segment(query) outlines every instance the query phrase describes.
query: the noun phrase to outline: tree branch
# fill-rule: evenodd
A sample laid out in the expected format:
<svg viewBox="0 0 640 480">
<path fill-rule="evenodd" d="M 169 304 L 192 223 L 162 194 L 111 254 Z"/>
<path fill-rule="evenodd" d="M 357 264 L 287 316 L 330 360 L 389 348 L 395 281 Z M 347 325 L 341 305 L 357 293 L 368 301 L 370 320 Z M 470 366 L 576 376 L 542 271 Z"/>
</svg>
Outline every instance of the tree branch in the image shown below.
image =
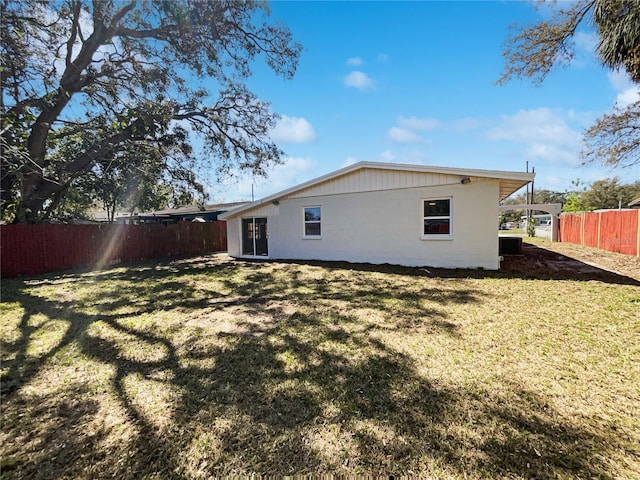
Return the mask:
<svg viewBox="0 0 640 480">
<path fill-rule="evenodd" d="M 67 42 L 67 50 L 66 54 L 65 63 L 66 67 L 69 67 L 72 58 L 73 48 L 75 44 L 77 37 L 79 26 L 79 20 L 81 9 L 80 3 L 76 1 L 72 6 L 72 12 L 73 16 L 72 20 L 71 33 Z"/>
</svg>

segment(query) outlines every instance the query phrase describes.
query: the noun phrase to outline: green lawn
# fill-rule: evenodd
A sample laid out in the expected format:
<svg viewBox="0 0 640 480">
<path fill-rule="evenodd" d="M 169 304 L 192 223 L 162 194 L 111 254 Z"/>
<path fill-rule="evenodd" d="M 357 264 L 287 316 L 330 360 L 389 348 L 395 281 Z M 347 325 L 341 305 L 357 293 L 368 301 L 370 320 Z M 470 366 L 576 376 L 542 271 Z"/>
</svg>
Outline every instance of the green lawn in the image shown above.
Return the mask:
<svg viewBox="0 0 640 480">
<path fill-rule="evenodd" d="M 520 235 L 526 235 L 527 233 L 524 229 L 516 228 L 510 228 L 512 229 L 503 230 L 499 230 L 499 235 L 505 235 L 505 236 L 517 234 Z"/>
<path fill-rule="evenodd" d="M 211 476 L 262 474 L 396 474 L 454 478 L 640 478 L 640 287 L 612 276 L 605 281 L 545 280 L 522 275 L 472 271 L 453 272 L 332 265 L 237 262 L 220 255 L 204 258 L 84 273 L 2 281 L 0 323 L 2 346 L 2 429 L 0 440 L 3 478 L 207 478 Z"/>
</svg>

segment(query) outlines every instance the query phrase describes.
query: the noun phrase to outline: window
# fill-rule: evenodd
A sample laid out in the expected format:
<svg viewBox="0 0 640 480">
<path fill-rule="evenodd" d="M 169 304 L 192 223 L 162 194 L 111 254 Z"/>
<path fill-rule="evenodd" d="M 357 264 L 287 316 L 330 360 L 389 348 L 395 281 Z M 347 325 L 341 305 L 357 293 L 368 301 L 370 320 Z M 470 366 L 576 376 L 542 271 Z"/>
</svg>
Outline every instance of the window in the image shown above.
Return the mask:
<svg viewBox="0 0 640 480">
<path fill-rule="evenodd" d="M 304 207 L 304 237 L 321 237 L 321 206 L 311 206 L 309 207 Z"/>
<path fill-rule="evenodd" d="M 423 200 L 423 238 L 430 238 L 445 237 L 449 238 L 451 235 L 451 198 L 445 199 L 427 199 Z"/>
</svg>

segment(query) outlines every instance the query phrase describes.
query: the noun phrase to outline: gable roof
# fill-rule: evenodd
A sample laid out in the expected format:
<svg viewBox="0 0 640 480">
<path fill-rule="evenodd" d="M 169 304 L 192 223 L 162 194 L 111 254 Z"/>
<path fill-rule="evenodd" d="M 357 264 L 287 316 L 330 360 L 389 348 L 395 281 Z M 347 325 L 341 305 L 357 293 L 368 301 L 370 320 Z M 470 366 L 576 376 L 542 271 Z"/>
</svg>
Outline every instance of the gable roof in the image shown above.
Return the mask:
<svg viewBox="0 0 640 480">
<path fill-rule="evenodd" d="M 360 170 L 367 169 L 437 174 L 457 176 L 461 179 L 468 177 L 476 177 L 500 180 L 499 193 L 499 202 L 534 179 L 534 173 L 459 168 L 374 162 L 362 161 L 279 192 L 231 210 L 219 216 L 222 220 L 233 217 L 243 212 L 267 203 L 276 201 L 300 191 L 310 188 Z"/>
</svg>

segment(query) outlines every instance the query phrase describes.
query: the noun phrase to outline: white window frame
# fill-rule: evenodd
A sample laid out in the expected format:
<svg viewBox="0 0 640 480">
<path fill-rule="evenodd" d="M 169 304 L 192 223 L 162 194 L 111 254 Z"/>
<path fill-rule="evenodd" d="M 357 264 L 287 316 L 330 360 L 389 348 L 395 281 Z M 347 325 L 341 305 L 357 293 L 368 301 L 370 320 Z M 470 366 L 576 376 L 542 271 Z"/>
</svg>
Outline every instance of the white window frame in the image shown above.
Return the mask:
<svg viewBox="0 0 640 480">
<path fill-rule="evenodd" d="M 437 197 L 432 197 L 422 198 L 420 204 L 420 236 L 422 240 L 449 240 L 453 239 L 453 196 L 439 196 Z M 432 201 L 440 201 L 443 200 L 449 200 L 449 215 L 435 216 L 424 216 L 424 208 L 425 202 Z M 424 219 L 449 219 L 449 233 L 433 233 L 429 234 L 424 232 Z"/>
<path fill-rule="evenodd" d="M 322 239 L 322 205 L 306 205 L 302 207 L 303 230 L 302 233 L 303 239 Z M 315 220 L 307 221 L 305 213 L 308 208 L 320 208 L 320 220 Z M 316 223 L 320 225 L 320 235 L 309 235 L 305 232 L 307 231 L 306 226 L 308 224 L 312 224 Z"/>
</svg>

